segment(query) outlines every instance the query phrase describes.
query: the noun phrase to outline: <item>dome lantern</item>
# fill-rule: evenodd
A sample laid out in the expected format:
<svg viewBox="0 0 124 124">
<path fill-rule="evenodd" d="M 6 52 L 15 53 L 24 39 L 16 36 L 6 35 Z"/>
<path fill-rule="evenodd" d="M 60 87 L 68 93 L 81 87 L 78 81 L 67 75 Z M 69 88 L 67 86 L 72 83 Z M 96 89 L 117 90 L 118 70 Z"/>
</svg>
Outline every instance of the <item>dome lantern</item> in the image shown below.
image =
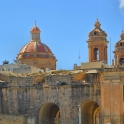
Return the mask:
<svg viewBox="0 0 124 124">
<path fill-rule="evenodd" d="M 30 31 L 31 38 L 31 42 L 35 42 L 33 41 L 37 42 L 41 42 L 40 37 L 40 31 L 41 33 L 40 29 L 36 26 L 36 20 L 34 26 Z"/>
</svg>

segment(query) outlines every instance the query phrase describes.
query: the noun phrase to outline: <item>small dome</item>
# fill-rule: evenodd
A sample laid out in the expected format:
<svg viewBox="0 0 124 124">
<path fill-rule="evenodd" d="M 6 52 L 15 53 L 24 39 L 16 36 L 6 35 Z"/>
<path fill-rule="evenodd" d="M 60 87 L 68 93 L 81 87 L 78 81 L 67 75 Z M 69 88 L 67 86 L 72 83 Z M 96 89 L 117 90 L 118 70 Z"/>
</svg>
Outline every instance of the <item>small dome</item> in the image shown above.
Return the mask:
<svg viewBox="0 0 124 124">
<path fill-rule="evenodd" d="M 123 29 L 120 37 L 121 37 L 121 40 L 124 40 L 124 31 Z"/>
<path fill-rule="evenodd" d="M 115 47 L 124 47 L 124 31 L 122 29 L 122 32 L 120 36 L 121 39 L 115 44 Z"/>
<path fill-rule="evenodd" d="M 36 26 L 36 22 L 34 25 L 34 27 L 29 31 L 32 33 L 40 33 L 40 29 Z"/>
<path fill-rule="evenodd" d="M 29 42 L 28 44 L 24 45 L 20 51 L 19 55 L 21 53 L 32 53 L 37 52 L 50 53 L 52 54 L 52 52 L 48 46 L 43 43 L 39 42 Z"/>
<path fill-rule="evenodd" d="M 92 38 L 92 39 L 95 38 L 96 39 L 97 38 L 99 42 L 99 39 L 100 37 L 105 40 L 106 40 L 107 34 L 106 35 L 105 31 L 103 31 L 100 27 L 101 25 L 99 21 L 98 20 L 97 18 L 96 21 L 94 25 L 95 27 L 89 34 L 89 39 Z"/>
</svg>

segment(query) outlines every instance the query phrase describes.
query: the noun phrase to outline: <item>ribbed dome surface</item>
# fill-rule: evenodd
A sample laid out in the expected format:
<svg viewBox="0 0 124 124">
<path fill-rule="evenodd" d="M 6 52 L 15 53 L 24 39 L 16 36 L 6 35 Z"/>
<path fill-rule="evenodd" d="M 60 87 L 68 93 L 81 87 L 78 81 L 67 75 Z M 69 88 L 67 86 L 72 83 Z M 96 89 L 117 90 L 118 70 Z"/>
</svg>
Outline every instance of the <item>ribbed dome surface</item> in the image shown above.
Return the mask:
<svg viewBox="0 0 124 124">
<path fill-rule="evenodd" d="M 39 42 L 30 42 L 24 46 L 23 47 L 20 51 L 20 53 L 26 53 L 24 52 L 31 53 L 29 52 L 33 53 L 31 52 L 37 52 L 50 53 L 52 54 L 52 52 L 48 46 L 43 43 Z"/>
</svg>

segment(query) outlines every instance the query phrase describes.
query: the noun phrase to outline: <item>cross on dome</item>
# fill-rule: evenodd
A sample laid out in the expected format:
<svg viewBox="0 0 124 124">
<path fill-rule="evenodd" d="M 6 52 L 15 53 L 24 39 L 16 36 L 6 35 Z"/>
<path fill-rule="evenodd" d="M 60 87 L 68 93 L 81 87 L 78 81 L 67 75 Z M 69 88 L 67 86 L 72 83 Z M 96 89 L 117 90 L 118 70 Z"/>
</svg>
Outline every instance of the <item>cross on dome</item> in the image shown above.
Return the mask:
<svg viewBox="0 0 124 124">
<path fill-rule="evenodd" d="M 96 22 L 99 22 L 97 17 Z"/>
</svg>

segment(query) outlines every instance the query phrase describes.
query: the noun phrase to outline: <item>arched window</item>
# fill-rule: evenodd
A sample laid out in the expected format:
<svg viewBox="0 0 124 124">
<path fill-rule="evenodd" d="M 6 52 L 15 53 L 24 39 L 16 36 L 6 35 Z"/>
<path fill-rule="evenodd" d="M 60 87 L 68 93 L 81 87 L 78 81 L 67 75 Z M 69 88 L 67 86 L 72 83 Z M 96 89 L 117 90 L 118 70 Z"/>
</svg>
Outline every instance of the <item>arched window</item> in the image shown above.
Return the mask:
<svg viewBox="0 0 124 124">
<path fill-rule="evenodd" d="M 94 48 L 94 60 L 99 60 L 99 52 L 98 48 Z"/>
<path fill-rule="evenodd" d="M 36 34 L 36 39 L 38 39 L 38 34 Z"/>
<path fill-rule="evenodd" d="M 98 34 L 96 33 L 98 32 L 94 31 L 94 35 Z"/>
<path fill-rule="evenodd" d="M 32 34 L 32 41 L 35 37 L 35 34 Z"/>
<path fill-rule="evenodd" d="M 122 43 L 120 43 L 120 46 L 122 46 Z"/>
<path fill-rule="evenodd" d="M 124 59 L 122 58 L 120 58 L 119 62 L 121 66 L 124 62 Z"/>
</svg>

